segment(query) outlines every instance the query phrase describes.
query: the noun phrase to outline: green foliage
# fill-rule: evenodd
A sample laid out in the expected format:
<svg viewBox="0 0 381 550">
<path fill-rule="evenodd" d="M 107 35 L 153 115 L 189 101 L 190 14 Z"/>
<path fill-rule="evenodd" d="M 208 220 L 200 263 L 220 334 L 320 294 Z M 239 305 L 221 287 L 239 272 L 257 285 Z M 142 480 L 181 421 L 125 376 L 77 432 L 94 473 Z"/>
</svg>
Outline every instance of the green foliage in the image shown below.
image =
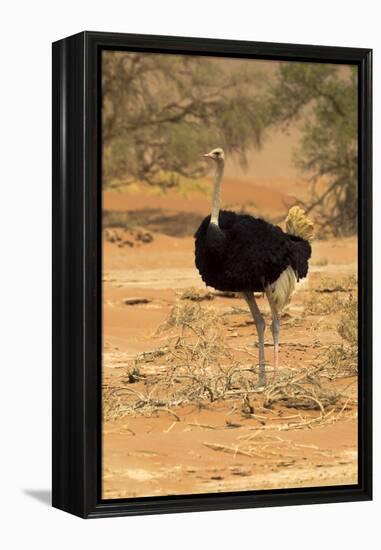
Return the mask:
<svg viewBox="0 0 381 550">
<path fill-rule="evenodd" d="M 122 52 L 103 52 L 102 75 L 103 106 L 102 115 L 103 145 L 103 183 L 107 188 L 140 180 L 164 189 L 180 185 L 182 178 L 197 178 L 204 175 L 208 167 L 201 155 L 216 146 L 222 146 L 230 154 L 236 156 L 244 166 L 246 159 L 245 153 L 251 146 L 259 147 L 265 124 L 264 107 L 256 95 L 264 80 L 249 64 L 239 64 L 235 70 L 227 72 L 219 60 L 201 57 Z"/>
<path fill-rule="evenodd" d="M 298 122 L 302 131 L 301 145 L 295 156 L 296 165 L 311 179 L 311 199 L 307 205 L 307 212 L 314 210 L 318 211 L 321 226 L 336 234 L 351 234 L 357 230 L 357 140 L 358 133 L 357 122 L 357 69 L 326 64 L 300 63 L 285 63 L 280 65 L 276 84 L 272 88 L 268 101 L 269 118 L 273 124 L 279 124 L 286 128 L 291 123 Z M 322 178 L 326 185 L 322 189 Z"/>
</svg>

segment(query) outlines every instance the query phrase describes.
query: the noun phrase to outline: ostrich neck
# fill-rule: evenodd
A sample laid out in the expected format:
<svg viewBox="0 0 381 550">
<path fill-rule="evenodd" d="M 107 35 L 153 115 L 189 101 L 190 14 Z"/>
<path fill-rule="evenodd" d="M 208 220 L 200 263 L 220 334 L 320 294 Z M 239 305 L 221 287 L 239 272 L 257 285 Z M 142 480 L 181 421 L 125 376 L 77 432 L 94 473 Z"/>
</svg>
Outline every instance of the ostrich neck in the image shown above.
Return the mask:
<svg viewBox="0 0 381 550">
<path fill-rule="evenodd" d="M 217 162 L 217 166 L 215 175 L 213 192 L 212 205 L 211 218 L 210 222 L 218 226 L 219 213 L 220 209 L 220 198 L 221 182 L 223 174 L 224 168 L 224 163 L 225 162 L 221 161 Z"/>
</svg>

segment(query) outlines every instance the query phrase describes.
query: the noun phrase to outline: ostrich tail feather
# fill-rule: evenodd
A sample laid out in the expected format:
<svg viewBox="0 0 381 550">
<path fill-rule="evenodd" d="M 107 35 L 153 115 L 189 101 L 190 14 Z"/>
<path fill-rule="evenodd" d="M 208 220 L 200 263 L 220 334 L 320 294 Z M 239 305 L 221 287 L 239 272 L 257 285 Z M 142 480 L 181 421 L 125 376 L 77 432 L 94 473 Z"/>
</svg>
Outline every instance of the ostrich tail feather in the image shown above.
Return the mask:
<svg viewBox="0 0 381 550">
<path fill-rule="evenodd" d="M 271 294 L 271 298 L 278 311 L 281 312 L 290 302 L 293 294 L 295 290 L 296 282 L 296 276 L 294 271 L 290 265 L 286 270 L 284 270 L 278 279 L 265 290 Z"/>
<path fill-rule="evenodd" d="M 289 211 L 285 222 L 286 224 L 286 229 L 287 233 L 295 236 L 300 237 L 308 241 L 312 241 L 314 226 L 312 221 L 307 217 L 302 209 L 297 206 L 293 206 Z"/>
</svg>

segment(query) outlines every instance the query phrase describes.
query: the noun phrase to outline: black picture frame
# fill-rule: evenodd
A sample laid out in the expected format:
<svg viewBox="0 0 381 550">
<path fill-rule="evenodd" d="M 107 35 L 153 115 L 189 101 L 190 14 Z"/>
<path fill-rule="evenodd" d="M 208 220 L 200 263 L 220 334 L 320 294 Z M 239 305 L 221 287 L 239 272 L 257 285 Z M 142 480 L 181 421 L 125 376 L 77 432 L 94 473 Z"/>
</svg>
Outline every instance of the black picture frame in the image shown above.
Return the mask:
<svg viewBox="0 0 381 550">
<path fill-rule="evenodd" d="M 372 51 L 367 49 L 222 40 L 93 32 L 83 32 L 54 43 L 53 50 L 53 280 L 53 506 L 84 518 L 273 506 L 367 500 L 372 498 L 372 221 L 372 78 L 371 73 Z M 100 69 L 100 52 L 105 49 L 247 58 L 353 64 L 358 66 L 359 96 L 359 343 L 359 415 L 358 419 L 359 485 L 210 494 L 136 498 L 128 500 L 101 500 L 101 481 L 101 260 L 101 206 Z"/>
</svg>

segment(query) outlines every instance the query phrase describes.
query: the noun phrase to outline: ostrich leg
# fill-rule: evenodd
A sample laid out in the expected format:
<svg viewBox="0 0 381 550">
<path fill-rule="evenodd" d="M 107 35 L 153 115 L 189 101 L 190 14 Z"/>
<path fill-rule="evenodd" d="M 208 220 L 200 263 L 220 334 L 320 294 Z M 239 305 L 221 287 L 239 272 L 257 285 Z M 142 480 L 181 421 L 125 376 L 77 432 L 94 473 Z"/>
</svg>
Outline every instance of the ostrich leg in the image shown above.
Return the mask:
<svg viewBox="0 0 381 550">
<path fill-rule="evenodd" d="M 279 314 L 275 304 L 270 290 L 266 290 L 266 294 L 271 310 L 272 318 L 272 322 L 270 326 L 273 338 L 274 348 L 274 366 L 276 372 L 279 367 L 279 343 L 280 323 Z"/>
<path fill-rule="evenodd" d="M 243 295 L 248 305 L 254 321 L 257 331 L 258 335 L 259 353 L 259 375 L 258 386 L 266 386 L 265 358 L 264 347 L 265 321 L 259 309 L 254 296 L 253 292 L 244 292 Z"/>
</svg>

